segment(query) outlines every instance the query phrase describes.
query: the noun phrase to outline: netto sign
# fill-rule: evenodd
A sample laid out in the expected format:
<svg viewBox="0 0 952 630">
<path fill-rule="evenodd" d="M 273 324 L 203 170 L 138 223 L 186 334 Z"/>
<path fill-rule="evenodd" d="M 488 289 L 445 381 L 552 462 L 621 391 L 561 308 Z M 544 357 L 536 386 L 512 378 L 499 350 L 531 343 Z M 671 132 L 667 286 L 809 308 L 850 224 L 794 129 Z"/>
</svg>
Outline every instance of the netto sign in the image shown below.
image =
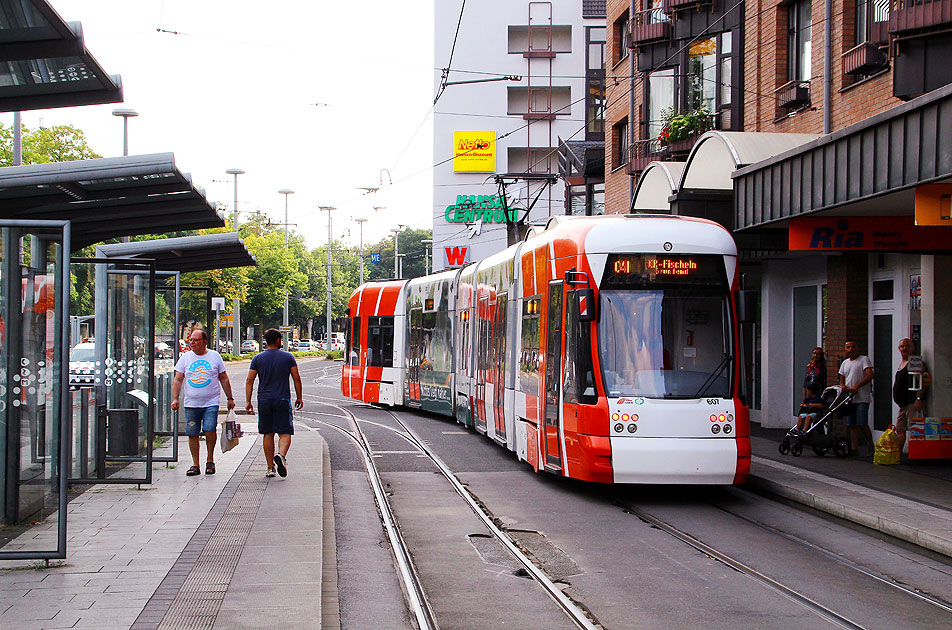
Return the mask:
<svg viewBox="0 0 952 630">
<path fill-rule="evenodd" d="M 445 220 L 450 223 L 472 223 L 479 220 L 485 223 L 507 223 L 506 211 L 502 198 L 492 195 L 457 195 L 456 204 L 445 207 Z M 518 217 L 518 209 L 510 209 L 508 213 L 510 221 L 516 221 Z"/>
<path fill-rule="evenodd" d="M 495 172 L 495 131 L 454 131 L 454 158 L 453 163 L 455 172 Z"/>
</svg>

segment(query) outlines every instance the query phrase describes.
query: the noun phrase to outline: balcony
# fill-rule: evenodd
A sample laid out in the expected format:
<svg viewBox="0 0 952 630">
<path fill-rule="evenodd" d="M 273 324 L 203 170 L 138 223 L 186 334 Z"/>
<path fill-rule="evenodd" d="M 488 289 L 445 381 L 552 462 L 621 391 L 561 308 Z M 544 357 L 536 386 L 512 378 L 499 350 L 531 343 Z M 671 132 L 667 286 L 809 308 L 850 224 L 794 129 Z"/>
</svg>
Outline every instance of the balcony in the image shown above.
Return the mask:
<svg viewBox="0 0 952 630">
<path fill-rule="evenodd" d="M 666 14 L 670 15 L 681 11 L 692 10 L 697 10 L 703 7 L 713 5 L 713 0 L 663 0 L 663 9 Z"/>
<path fill-rule="evenodd" d="M 795 109 L 810 104 L 810 81 L 791 81 L 781 86 L 775 91 L 778 107 L 788 109 Z"/>
<path fill-rule="evenodd" d="M 843 70 L 844 74 L 856 75 L 865 75 L 870 74 L 880 69 L 885 68 L 888 64 L 888 59 L 885 53 L 879 48 L 867 42 L 853 48 L 843 54 Z"/>
<path fill-rule="evenodd" d="M 668 40 L 670 38 L 671 26 L 668 16 L 664 13 L 661 7 L 636 12 L 630 23 L 631 34 L 630 41 L 631 47 Z"/>
<path fill-rule="evenodd" d="M 900 37 L 907 37 L 922 31 L 932 30 L 938 27 L 949 27 L 952 23 L 952 0 L 901 0 L 896 7 L 890 12 L 888 21 L 890 34 Z"/>
</svg>

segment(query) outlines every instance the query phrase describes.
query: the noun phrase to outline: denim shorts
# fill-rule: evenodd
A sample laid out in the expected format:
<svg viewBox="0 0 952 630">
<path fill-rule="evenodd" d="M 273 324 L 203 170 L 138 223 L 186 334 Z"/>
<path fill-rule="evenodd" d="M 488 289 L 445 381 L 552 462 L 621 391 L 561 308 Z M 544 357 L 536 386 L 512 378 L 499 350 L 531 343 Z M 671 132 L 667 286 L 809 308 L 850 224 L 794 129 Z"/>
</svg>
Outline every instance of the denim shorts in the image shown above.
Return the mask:
<svg viewBox="0 0 952 630">
<path fill-rule="evenodd" d="M 274 433 L 285 435 L 293 435 L 293 416 L 290 399 L 266 399 L 258 398 L 258 433 L 264 435 Z"/>
<path fill-rule="evenodd" d="M 870 402 L 861 402 L 859 403 L 852 403 L 850 413 L 846 419 L 847 426 L 868 426 L 868 415 L 870 406 Z"/>
<path fill-rule="evenodd" d="M 207 432 L 216 432 L 218 423 L 218 406 L 209 406 L 211 407 L 197 408 L 185 407 L 186 423 L 186 435 L 190 437 L 199 436 L 202 431 Z"/>
</svg>

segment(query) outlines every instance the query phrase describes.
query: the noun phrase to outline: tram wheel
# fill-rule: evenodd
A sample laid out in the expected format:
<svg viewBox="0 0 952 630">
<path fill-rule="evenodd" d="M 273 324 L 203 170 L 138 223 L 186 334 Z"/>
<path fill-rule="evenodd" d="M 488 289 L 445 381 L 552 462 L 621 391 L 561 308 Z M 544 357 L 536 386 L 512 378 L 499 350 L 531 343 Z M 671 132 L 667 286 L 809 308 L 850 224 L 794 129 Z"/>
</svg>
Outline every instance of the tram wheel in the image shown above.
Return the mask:
<svg viewBox="0 0 952 630">
<path fill-rule="evenodd" d="M 799 442 L 794 444 L 790 447 L 791 456 L 792 454 L 795 458 L 801 456 L 803 449 L 802 445 Z"/>
<path fill-rule="evenodd" d="M 790 451 L 790 444 L 788 440 L 783 440 L 779 445 L 778 449 L 781 455 L 787 455 Z"/>
<path fill-rule="evenodd" d="M 812 449 L 816 455 L 821 457 L 826 455 L 830 451 L 830 447 L 825 447 L 813 446 Z"/>
<path fill-rule="evenodd" d="M 836 457 L 840 458 L 844 458 L 848 456 L 850 449 L 850 444 L 846 438 L 839 438 L 833 446 L 833 452 Z"/>
</svg>

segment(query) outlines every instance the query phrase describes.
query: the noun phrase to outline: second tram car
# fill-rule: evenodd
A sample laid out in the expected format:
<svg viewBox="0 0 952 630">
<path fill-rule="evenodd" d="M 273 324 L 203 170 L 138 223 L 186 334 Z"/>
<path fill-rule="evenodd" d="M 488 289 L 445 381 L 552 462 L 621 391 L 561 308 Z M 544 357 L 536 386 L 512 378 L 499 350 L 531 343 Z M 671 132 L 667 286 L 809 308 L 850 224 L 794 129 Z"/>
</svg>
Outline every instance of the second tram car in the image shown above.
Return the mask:
<svg viewBox="0 0 952 630">
<path fill-rule="evenodd" d="M 728 231 L 708 220 L 674 216 L 611 215 L 603 217 L 558 217 L 523 242 L 466 267 L 410 280 L 368 283 L 357 288 L 349 300 L 348 349 L 342 376 L 343 394 L 366 402 L 414 407 L 453 417 L 511 450 L 535 469 L 584 480 L 611 483 L 732 484 L 746 481 L 750 464 L 748 408 L 743 404 L 737 311 L 738 279 L 736 246 Z"/>
</svg>

